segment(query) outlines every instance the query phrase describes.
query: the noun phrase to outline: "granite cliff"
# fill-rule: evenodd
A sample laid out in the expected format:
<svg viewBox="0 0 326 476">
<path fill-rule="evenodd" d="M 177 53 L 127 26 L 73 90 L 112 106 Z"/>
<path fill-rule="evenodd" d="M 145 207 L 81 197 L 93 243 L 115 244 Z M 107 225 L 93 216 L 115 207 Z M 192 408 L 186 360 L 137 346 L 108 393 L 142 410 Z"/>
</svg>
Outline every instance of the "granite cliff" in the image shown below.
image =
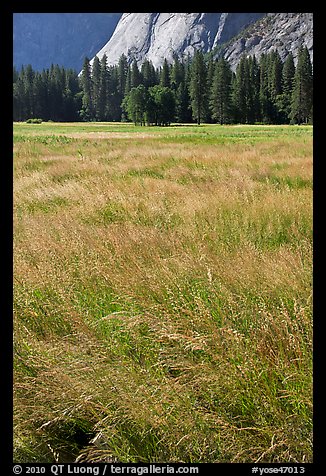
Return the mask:
<svg viewBox="0 0 326 476">
<path fill-rule="evenodd" d="M 303 43 L 307 46 L 312 59 L 313 47 L 313 13 L 122 13 L 15 13 L 13 25 L 14 64 L 18 69 L 22 65 L 30 64 L 37 70 L 50 67 L 51 63 L 73 68 L 80 71 L 85 57 L 93 58 L 96 54 L 101 58 L 105 52 L 108 58 L 108 64 L 116 64 L 123 52 L 130 62 L 135 59 L 140 64 L 146 59 L 151 60 L 156 68 L 160 66 L 166 57 L 171 63 L 175 54 L 180 58 L 190 55 L 198 48 L 205 52 L 212 52 L 215 57 L 222 55 L 229 60 L 231 67 L 235 68 L 242 54 L 259 56 L 276 48 L 283 60 L 290 50 L 296 59 L 299 46 Z"/>
<path fill-rule="evenodd" d="M 109 64 L 116 64 L 122 53 L 126 55 L 129 62 L 136 60 L 139 65 L 146 59 L 151 60 L 155 67 L 161 66 L 165 57 L 171 63 L 175 54 L 180 58 L 193 54 L 195 49 L 200 49 L 205 52 L 213 52 L 214 56 L 222 55 L 227 58 L 234 70 L 242 54 L 254 54 L 258 57 L 262 54 L 276 48 L 284 59 L 290 50 L 296 56 L 299 47 L 302 43 L 306 44 L 312 56 L 313 40 L 313 28 L 312 13 L 124 13 L 120 19 L 110 39 L 96 54 L 100 59 L 105 53 Z"/>
<path fill-rule="evenodd" d="M 307 47 L 313 62 L 313 13 L 268 13 L 268 14 L 242 31 L 235 38 L 221 46 L 218 54 L 223 56 L 229 61 L 231 65 L 235 66 L 242 54 L 251 55 L 255 55 L 258 59 L 262 53 L 267 53 L 274 49 L 278 51 L 283 61 L 290 51 L 293 54 L 295 63 L 296 61 L 299 48 L 303 43 Z"/>
<path fill-rule="evenodd" d="M 124 13 L 121 18 L 112 36 L 106 44 L 97 54 L 100 59 L 105 53 L 109 64 L 116 64 L 123 52 L 127 57 L 129 61 L 135 60 L 140 64 L 146 59 L 151 60 L 155 67 L 161 66 L 165 57 L 170 63 L 175 55 L 180 57 L 194 54 L 194 49 L 200 49 L 206 52 L 210 51 L 219 44 L 230 40 L 243 29 L 266 14 L 260 13 Z"/>
</svg>

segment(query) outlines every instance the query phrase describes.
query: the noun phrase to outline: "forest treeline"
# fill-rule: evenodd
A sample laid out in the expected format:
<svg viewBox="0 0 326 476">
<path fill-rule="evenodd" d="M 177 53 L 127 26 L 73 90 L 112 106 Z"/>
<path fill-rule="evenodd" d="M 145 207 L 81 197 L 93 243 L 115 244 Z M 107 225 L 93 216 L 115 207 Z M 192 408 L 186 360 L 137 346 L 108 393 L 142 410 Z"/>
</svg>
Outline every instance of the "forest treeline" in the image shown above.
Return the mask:
<svg viewBox="0 0 326 476">
<path fill-rule="evenodd" d="M 34 71 L 31 64 L 13 72 L 13 121 L 25 121 L 31 118 L 39 118 L 45 121 L 132 121 L 136 124 L 146 125 L 168 125 L 172 122 L 182 123 L 201 122 L 226 124 L 239 123 L 290 124 L 313 123 L 313 70 L 307 47 L 301 46 L 296 66 L 291 52 L 283 62 L 277 50 L 261 55 L 258 61 L 255 56 L 242 56 L 234 73 L 225 58 L 215 59 L 197 50 L 193 56 L 181 61 L 176 57 L 171 65 L 165 59 L 162 67 L 156 69 L 148 59 L 139 68 L 135 61 L 130 65 L 125 55 L 121 56 L 118 65 L 108 66 L 106 56 L 96 57 L 91 65 L 89 59 L 85 58 L 81 73 L 55 65 L 40 72 Z"/>
</svg>

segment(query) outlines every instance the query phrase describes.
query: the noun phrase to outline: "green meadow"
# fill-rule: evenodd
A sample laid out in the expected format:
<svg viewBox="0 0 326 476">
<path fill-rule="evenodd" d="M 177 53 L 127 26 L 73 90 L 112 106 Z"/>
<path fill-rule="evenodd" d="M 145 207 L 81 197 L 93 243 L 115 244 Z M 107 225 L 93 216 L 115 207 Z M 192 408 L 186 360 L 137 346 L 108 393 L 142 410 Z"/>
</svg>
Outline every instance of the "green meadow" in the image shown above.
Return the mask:
<svg viewBox="0 0 326 476">
<path fill-rule="evenodd" d="M 169 127 L 138 127 L 128 123 L 48 123 L 36 124 L 14 123 L 14 462 L 158 462 L 195 463 L 312 462 L 312 126 L 221 125 L 173 125 Z"/>
</svg>

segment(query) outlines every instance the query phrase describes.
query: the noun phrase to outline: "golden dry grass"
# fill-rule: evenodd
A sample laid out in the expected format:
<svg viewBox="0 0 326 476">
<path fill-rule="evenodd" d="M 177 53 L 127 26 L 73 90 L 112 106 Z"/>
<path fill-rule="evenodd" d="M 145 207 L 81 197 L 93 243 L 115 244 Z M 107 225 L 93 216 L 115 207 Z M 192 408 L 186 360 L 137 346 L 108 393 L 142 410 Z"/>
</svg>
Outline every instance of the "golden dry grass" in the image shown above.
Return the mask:
<svg viewBox="0 0 326 476">
<path fill-rule="evenodd" d="M 312 459 L 311 439 L 312 387 L 311 361 L 312 197 L 312 128 L 206 126 L 202 128 L 116 131 L 118 125 L 90 132 L 69 126 L 65 141 L 54 123 L 51 137 L 18 128 L 14 150 L 15 308 L 15 461 L 72 461 L 80 452 L 91 461 L 115 457 L 121 461 L 202 462 L 306 462 Z M 88 442 L 97 435 L 97 446 Z"/>
</svg>

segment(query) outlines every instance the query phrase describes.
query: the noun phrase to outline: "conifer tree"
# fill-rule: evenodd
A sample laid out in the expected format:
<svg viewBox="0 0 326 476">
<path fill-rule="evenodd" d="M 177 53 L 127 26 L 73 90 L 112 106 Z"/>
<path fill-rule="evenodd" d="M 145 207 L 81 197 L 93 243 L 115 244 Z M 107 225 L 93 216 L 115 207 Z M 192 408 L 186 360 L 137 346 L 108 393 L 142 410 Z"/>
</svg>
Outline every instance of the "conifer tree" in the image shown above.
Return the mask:
<svg viewBox="0 0 326 476">
<path fill-rule="evenodd" d="M 268 72 L 269 74 L 268 65 L 268 57 L 264 52 L 261 56 L 259 65 L 260 67 L 259 97 L 260 107 L 260 114 L 262 122 L 267 123 L 271 123 L 272 112 L 272 108 L 269 91 L 269 87 Z"/>
<path fill-rule="evenodd" d="M 206 113 L 206 117 L 205 120 L 209 123 L 213 122 L 212 109 L 211 111 L 210 102 L 210 98 L 213 81 L 214 71 L 215 73 L 216 60 L 213 59 L 212 55 L 208 55 L 206 63 L 207 79 L 206 78 L 208 90 L 207 95 L 208 101 L 208 105 Z"/>
<path fill-rule="evenodd" d="M 48 120 L 47 95 L 47 84 L 43 81 L 44 77 L 38 72 L 36 72 L 34 78 L 33 84 L 34 108 L 33 114 L 35 118 L 39 118 L 43 120 Z"/>
<path fill-rule="evenodd" d="M 260 120 L 259 90 L 259 86 L 260 74 L 259 65 L 256 59 L 255 54 L 247 59 L 249 72 L 248 71 L 249 77 L 249 86 L 248 84 L 249 91 L 248 98 L 249 96 L 248 104 L 249 108 L 249 112 L 248 116 L 250 124 Z"/>
<path fill-rule="evenodd" d="M 131 88 L 135 88 L 142 84 L 142 77 L 137 64 L 136 60 L 134 60 L 131 66 L 130 86 Z"/>
<path fill-rule="evenodd" d="M 230 122 L 230 107 L 231 85 L 231 79 L 232 75 L 230 67 L 228 63 L 224 58 L 220 58 L 215 65 L 212 78 L 212 84 L 210 98 L 210 107 L 213 119 L 222 124 Z"/>
<path fill-rule="evenodd" d="M 249 83 L 249 71 L 247 61 L 245 56 L 242 56 L 237 66 L 235 78 L 233 84 L 233 89 L 232 93 L 233 97 L 233 102 L 235 117 L 236 122 L 244 123 L 248 123 L 248 105 Z"/>
<path fill-rule="evenodd" d="M 291 107 L 291 101 L 294 82 L 295 67 L 293 55 L 290 51 L 283 64 L 282 69 L 282 93 L 278 96 L 277 106 L 279 113 L 280 120 L 284 123 L 288 123 L 290 119 Z"/>
<path fill-rule="evenodd" d="M 21 70 L 13 86 L 13 119 L 16 121 L 21 121 L 26 119 L 27 117 L 26 102 L 24 80 L 23 81 L 24 73 L 24 67 L 22 66 Z"/>
<path fill-rule="evenodd" d="M 108 68 L 109 72 L 109 76 L 108 97 L 108 112 L 110 120 L 115 121 L 121 121 L 121 103 L 120 96 L 118 90 L 119 85 L 119 81 L 118 66 L 111 66 Z"/>
<path fill-rule="evenodd" d="M 74 121 L 78 120 L 77 110 L 79 110 L 78 97 L 79 90 L 78 77 L 76 72 L 71 69 L 65 70 L 65 88 L 63 92 L 64 100 L 64 121 Z"/>
<path fill-rule="evenodd" d="M 269 53 L 268 58 L 268 69 L 269 67 L 268 75 L 268 83 L 270 94 L 272 101 L 274 101 L 276 96 L 281 93 L 282 85 L 282 62 L 278 51 L 274 50 Z"/>
<path fill-rule="evenodd" d="M 270 114 L 272 123 L 277 123 L 280 121 L 280 117 L 278 105 L 279 98 L 282 92 L 282 62 L 279 54 L 276 50 L 271 52 L 268 56 L 268 85 L 269 95 L 271 107 Z"/>
<path fill-rule="evenodd" d="M 100 120 L 101 112 L 102 107 L 100 103 L 101 101 L 101 64 L 99 58 L 95 56 L 92 67 L 92 80 L 91 84 L 92 86 L 92 91 L 91 93 L 93 105 L 92 115 L 95 120 Z"/>
<path fill-rule="evenodd" d="M 147 88 L 154 86 L 156 83 L 156 76 L 154 67 L 151 61 L 147 60 L 145 60 L 142 65 L 141 68 L 141 73 L 143 81 L 144 86 Z"/>
<path fill-rule="evenodd" d="M 82 91 L 82 109 L 80 112 L 81 117 L 85 120 L 90 120 L 93 115 L 93 108 L 92 87 L 91 68 L 89 58 L 85 57 L 80 80 Z"/>
<path fill-rule="evenodd" d="M 185 72 L 183 63 L 181 63 L 177 56 L 174 56 L 174 61 L 170 70 L 170 87 L 175 91 L 176 91 L 181 83 L 185 81 Z"/>
<path fill-rule="evenodd" d="M 169 65 L 166 59 L 164 59 L 164 60 L 160 75 L 160 85 L 164 87 L 170 87 L 170 70 Z"/>
<path fill-rule="evenodd" d="M 128 64 L 127 57 L 123 54 L 122 54 L 119 59 L 118 68 L 118 91 L 122 101 L 122 99 L 125 94 L 126 83 L 128 68 Z"/>
<path fill-rule="evenodd" d="M 291 108 L 290 116 L 292 121 L 299 124 L 308 123 L 312 118 L 313 92 L 313 78 L 311 61 L 307 47 L 301 46 L 298 55 L 298 61 L 294 77 L 294 83 L 292 95 Z"/>
<path fill-rule="evenodd" d="M 208 104 L 207 87 L 207 74 L 206 67 L 203 54 L 200 50 L 196 50 L 191 64 L 190 71 L 190 85 L 189 89 L 191 101 L 192 113 L 194 119 L 196 120 L 198 125 L 202 122 L 206 116 L 206 112 Z"/>
<path fill-rule="evenodd" d="M 34 116 L 34 99 L 33 82 L 35 73 L 32 68 L 33 67 L 29 64 L 25 67 L 23 78 L 25 99 L 25 103 L 26 113 L 29 118 L 33 118 Z"/>
<path fill-rule="evenodd" d="M 131 88 L 131 67 L 132 66 L 128 65 L 126 77 L 125 89 L 124 93 L 124 97 L 130 92 Z"/>
<path fill-rule="evenodd" d="M 109 78 L 107 62 L 107 56 L 104 54 L 100 62 L 100 67 L 99 90 L 98 114 L 99 121 L 103 121 L 107 120 L 108 112 L 108 98 L 109 90 L 108 92 L 109 84 Z"/>
<path fill-rule="evenodd" d="M 179 123 L 189 123 L 192 121 L 192 117 L 190 105 L 190 99 L 188 89 L 186 85 L 185 81 L 182 81 L 179 85 L 175 93 L 176 111 L 176 121 Z"/>
<path fill-rule="evenodd" d="M 64 113 L 64 99 L 63 94 L 65 87 L 65 72 L 64 68 L 59 66 L 58 64 L 54 65 L 52 64 L 49 71 L 49 113 L 53 121 L 59 121 L 63 119 Z"/>
</svg>

